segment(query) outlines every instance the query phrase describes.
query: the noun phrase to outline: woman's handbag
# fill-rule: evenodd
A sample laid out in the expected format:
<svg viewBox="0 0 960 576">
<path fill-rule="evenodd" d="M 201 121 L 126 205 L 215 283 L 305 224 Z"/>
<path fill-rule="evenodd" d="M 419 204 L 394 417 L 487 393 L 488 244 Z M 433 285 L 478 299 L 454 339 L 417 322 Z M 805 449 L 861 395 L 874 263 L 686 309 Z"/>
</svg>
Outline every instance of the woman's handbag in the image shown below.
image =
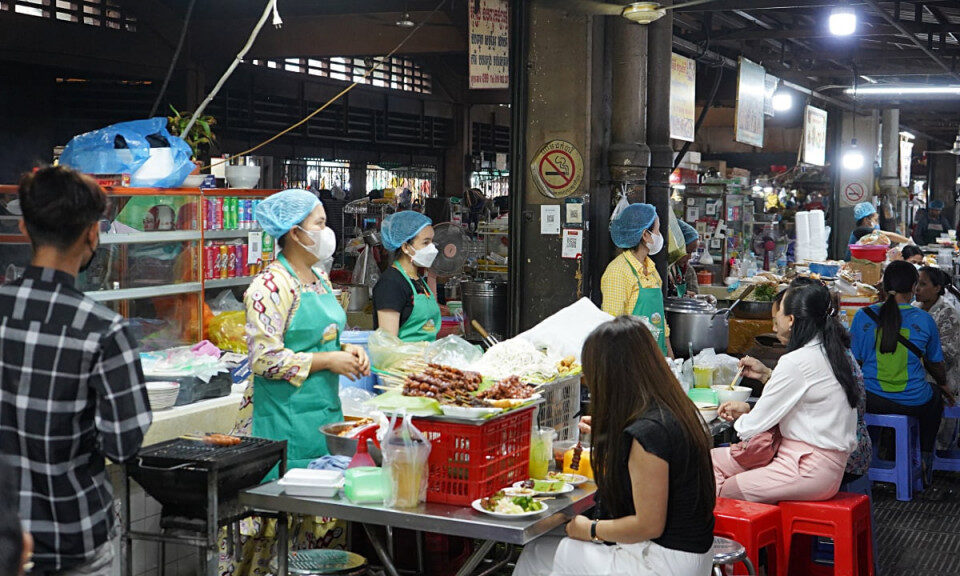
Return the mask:
<svg viewBox="0 0 960 576">
<path fill-rule="evenodd" d="M 782 438 L 778 425 L 753 437 L 746 441 L 731 445 L 730 452 L 733 459 L 742 467 L 748 470 L 763 467 L 770 463 L 777 454 Z"/>
</svg>

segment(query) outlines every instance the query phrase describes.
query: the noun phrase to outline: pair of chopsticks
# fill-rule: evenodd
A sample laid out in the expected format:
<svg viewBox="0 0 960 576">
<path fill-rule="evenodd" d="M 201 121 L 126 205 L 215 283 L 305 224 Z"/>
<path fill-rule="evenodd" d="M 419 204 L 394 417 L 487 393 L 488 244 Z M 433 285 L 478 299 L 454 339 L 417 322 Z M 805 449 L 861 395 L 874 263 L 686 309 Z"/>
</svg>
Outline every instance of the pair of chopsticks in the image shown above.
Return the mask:
<svg viewBox="0 0 960 576">
<path fill-rule="evenodd" d="M 499 340 L 488 333 L 484 328 L 476 319 L 471 321 L 471 324 L 476 331 L 480 334 L 484 342 L 488 347 L 492 347 L 500 342 Z"/>
</svg>

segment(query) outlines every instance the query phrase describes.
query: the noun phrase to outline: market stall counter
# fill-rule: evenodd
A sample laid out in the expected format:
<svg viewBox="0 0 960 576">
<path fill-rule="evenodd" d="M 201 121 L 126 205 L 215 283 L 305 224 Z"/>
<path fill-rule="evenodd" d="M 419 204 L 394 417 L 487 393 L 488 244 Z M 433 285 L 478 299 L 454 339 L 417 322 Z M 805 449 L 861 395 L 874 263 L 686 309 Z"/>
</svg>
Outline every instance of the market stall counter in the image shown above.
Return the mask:
<svg viewBox="0 0 960 576">
<path fill-rule="evenodd" d="M 524 545 L 562 526 L 576 515 L 581 514 L 593 507 L 596 487 L 593 483 L 584 484 L 568 494 L 556 497 L 548 502 L 548 510 L 545 514 L 514 519 L 501 519 L 483 514 L 467 506 L 458 506 L 426 502 L 409 509 L 390 508 L 380 504 L 353 504 L 342 495 L 331 498 L 312 498 L 291 496 L 284 493 L 284 488 L 276 481 L 240 492 L 240 504 L 256 509 L 281 514 L 279 526 L 286 526 L 286 514 L 302 514 L 336 518 L 361 523 L 388 575 L 397 576 L 398 572 L 384 542 L 370 527 L 377 526 L 408 529 L 419 532 L 433 532 L 482 540 L 482 544 L 459 569 L 458 576 L 472 573 L 496 542 L 518 545 Z M 286 576 L 287 541 L 281 537 L 278 555 L 281 576 Z"/>
</svg>

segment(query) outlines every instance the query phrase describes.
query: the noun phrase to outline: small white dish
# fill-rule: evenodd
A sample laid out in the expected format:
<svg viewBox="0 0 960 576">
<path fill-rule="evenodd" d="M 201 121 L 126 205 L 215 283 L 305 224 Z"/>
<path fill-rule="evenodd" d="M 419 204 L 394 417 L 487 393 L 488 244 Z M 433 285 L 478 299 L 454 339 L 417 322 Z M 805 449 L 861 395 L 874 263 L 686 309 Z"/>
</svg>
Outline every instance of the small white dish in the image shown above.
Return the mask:
<svg viewBox="0 0 960 576">
<path fill-rule="evenodd" d="M 472 502 L 471 506 L 479 512 L 499 518 L 508 519 L 513 519 L 534 516 L 544 513 L 548 510 L 548 505 L 544 502 L 540 503 L 542 507 L 540 510 L 527 512 L 516 514 L 506 514 L 490 511 L 483 508 L 480 503 L 482 499 L 477 499 Z"/>
<path fill-rule="evenodd" d="M 469 407 L 450 405 L 443 405 L 442 403 L 440 407 L 444 415 L 452 417 L 481 420 L 493 415 L 500 413 L 504 409 L 493 407 Z"/>
<path fill-rule="evenodd" d="M 550 472 L 552 473 L 548 473 L 548 479 L 553 480 L 562 480 L 568 485 L 575 487 L 577 487 L 585 483 L 590 480 L 586 476 L 578 474 Z"/>
<path fill-rule="evenodd" d="M 543 496 L 556 496 L 570 493 L 574 490 L 574 486 L 568 483 L 564 483 L 563 487 L 556 491 L 539 491 L 533 490 L 533 494 L 529 494 L 525 493 L 521 494 L 512 494 L 522 496 L 526 495 Z M 514 483 L 511 488 L 515 490 L 519 489 L 523 489 L 523 485 L 524 481 L 519 481 Z M 508 494 L 507 490 L 503 490 Z"/>
</svg>

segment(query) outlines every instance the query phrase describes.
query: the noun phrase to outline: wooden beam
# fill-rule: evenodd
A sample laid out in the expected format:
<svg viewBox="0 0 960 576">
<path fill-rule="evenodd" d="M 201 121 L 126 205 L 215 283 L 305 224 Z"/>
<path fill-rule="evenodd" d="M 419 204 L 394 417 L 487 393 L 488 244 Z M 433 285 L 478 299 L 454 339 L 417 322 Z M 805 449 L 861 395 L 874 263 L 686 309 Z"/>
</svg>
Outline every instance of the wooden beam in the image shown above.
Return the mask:
<svg viewBox="0 0 960 576">
<path fill-rule="evenodd" d="M 794 39 L 817 38 L 835 38 L 824 25 L 800 28 L 781 28 L 768 30 L 756 27 L 711 33 L 710 37 L 711 41 L 720 41 L 754 39 Z M 923 24 L 905 24 L 905 28 L 915 34 L 934 35 L 960 33 L 960 24 L 943 25 Z M 864 24 L 852 35 L 856 37 L 903 36 L 894 26 L 880 24 L 868 25 Z"/>
</svg>

